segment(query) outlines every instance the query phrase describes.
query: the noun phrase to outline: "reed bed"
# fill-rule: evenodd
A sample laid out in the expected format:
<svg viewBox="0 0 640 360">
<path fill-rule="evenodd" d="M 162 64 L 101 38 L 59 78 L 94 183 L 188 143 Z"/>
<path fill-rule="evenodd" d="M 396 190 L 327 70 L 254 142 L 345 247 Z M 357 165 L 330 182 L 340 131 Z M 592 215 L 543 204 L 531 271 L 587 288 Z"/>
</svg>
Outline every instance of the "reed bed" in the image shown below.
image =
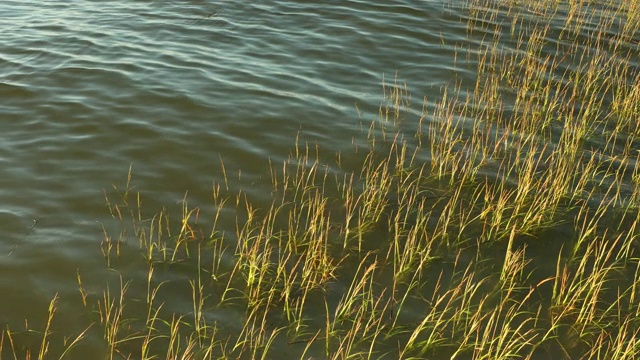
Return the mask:
<svg viewBox="0 0 640 360">
<path fill-rule="evenodd" d="M 438 102 L 425 101 L 417 119 L 405 84 L 385 81 L 378 116 L 364 134 L 368 147 L 353 154 L 359 165 L 353 170 L 342 166 L 343 153 L 333 163 L 321 163 L 320 149 L 297 141 L 287 162 L 271 165 L 272 203 L 258 208 L 247 193 L 229 191 L 230 179 L 222 162 L 219 181 L 212 186 L 210 207 L 190 207 L 188 195 L 178 207 L 147 214 L 129 176 L 124 186 L 105 193 L 108 210 L 124 230 L 115 234 L 105 230 L 101 248 L 107 266 L 116 274 L 99 295 L 87 293 L 78 273 L 80 298 L 93 319 L 80 334 L 66 334 L 54 357 L 68 358 L 90 330 L 101 332 L 106 358 L 172 359 L 273 358 L 380 359 L 454 358 L 458 359 L 573 358 L 636 359 L 640 354 L 640 263 L 638 259 L 640 227 L 640 72 L 637 67 L 640 2 L 470 0 L 466 4 L 469 39 L 482 39 L 478 49 L 459 47 L 456 66 L 476 66 L 477 79 L 469 84 L 457 80 L 446 86 Z M 49 330 L 58 299 L 53 299 L 39 348 L 17 349 L 11 329 L 2 331 L 2 353 L 26 353 L 27 358 L 49 358 L 49 342 L 56 338 Z M 146 284 L 132 282 L 134 271 L 146 271 Z M 135 253 L 139 261 L 123 263 Z"/>
</svg>

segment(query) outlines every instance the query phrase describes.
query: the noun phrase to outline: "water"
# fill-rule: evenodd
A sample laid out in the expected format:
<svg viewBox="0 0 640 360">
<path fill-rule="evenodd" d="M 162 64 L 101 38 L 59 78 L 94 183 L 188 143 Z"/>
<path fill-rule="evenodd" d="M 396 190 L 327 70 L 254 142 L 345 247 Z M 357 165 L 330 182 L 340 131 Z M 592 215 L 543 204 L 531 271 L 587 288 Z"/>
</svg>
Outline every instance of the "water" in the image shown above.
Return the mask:
<svg viewBox="0 0 640 360">
<path fill-rule="evenodd" d="M 187 191 L 192 205 L 207 205 L 213 180 L 222 181 L 221 162 L 229 175 L 231 191 L 246 190 L 258 204 L 270 202 L 269 160 L 278 165 L 289 156 L 297 140 L 315 143 L 332 154 L 352 150 L 352 139 L 361 135 L 361 125 L 377 117 L 382 81 L 392 82 L 396 71 L 407 84 L 419 111 L 422 96 L 435 99 L 452 80 L 474 81 L 474 66 L 457 67 L 453 60 L 459 44 L 473 48 L 483 41 L 481 36 L 469 39 L 466 32 L 466 11 L 443 1 L 386 1 L 384 5 L 365 1 L 320 2 L 156 1 L 5 1 L 0 6 L 0 215 L 0 325 L 24 329 L 24 319 L 43 319 L 52 296 L 59 294 L 61 311 L 81 317 L 77 278 L 78 270 L 99 297 L 104 280 L 115 276 L 106 269 L 99 245 L 103 237 L 103 226 L 111 230 L 114 223 L 105 206 L 104 191 L 111 192 L 113 184 L 124 185 L 129 167 L 133 168 L 133 183 L 145 196 L 145 207 L 152 213 L 180 201 Z M 99 346 L 100 338 L 92 338 L 87 345 L 88 352 Z M 73 315 L 62 322 L 74 329 Z M 146 282 L 144 273 L 135 281 Z"/>
<path fill-rule="evenodd" d="M 323 2 L 269 2 L 49 1 L 43 2 L 3 1 L 0 7 L 0 123 L 0 158 L 2 173 L 0 184 L 0 271 L 0 324 L 23 329 L 24 318 L 39 319 L 56 292 L 65 304 L 77 305 L 76 271 L 88 278 L 106 276 L 98 244 L 103 237 L 101 225 L 111 221 L 102 192 L 123 183 L 132 163 L 135 185 L 146 194 L 145 206 L 152 212 L 181 200 L 187 190 L 195 202 L 206 203 L 213 179 L 220 180 L 220 160 L 233 179 L 241 171 L 241 180 L 231 182 L 232 189 L 246 188 L 259 200 L 269 198 L 268 159 L 278 164 L 289 155 L 297 136 L 338 152 L 350 149 L 352 137 L 359 134 L 358 103 L 367 122 L 374 117 L 380 97 L 383 74 L 389 80 L 398 70 L 416 95 L 434 92 L 447 82 L 452 49 L 441 46 L 439 39 L 444 28 L 453 37 L 463 37 L 464 23 L 440 2 L 395 1 L 382 6 L 358 1 L 328 5 Z"/>
</svg>

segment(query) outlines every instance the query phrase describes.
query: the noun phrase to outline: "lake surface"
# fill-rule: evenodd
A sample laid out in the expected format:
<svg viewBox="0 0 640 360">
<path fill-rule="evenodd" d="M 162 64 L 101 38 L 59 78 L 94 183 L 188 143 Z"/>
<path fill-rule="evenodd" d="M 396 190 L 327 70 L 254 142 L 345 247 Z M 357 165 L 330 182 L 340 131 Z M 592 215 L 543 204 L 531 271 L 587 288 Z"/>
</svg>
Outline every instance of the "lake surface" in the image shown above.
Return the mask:
<svg viewBox="0 0 640 360">
<path fill-rule="evenodd" d="M 441 46 L 440 37 L 463 37 L 465 25 L 454 11 L 440 2 L 391 2 L 383 6 L 356 1 L 331 5 L 321 2 L 188 2 L 4 1 L 0 7 L 1 120 L 0 159 L 2 165 L 0 223 L 3 229 L 0 244 L 3 254 L 13 253 L 0 259 L 3 275 L 0 308 L 11 309 L 3 321 L 23 318 L 33 308 L 47 303 L 56 291 L 64 298 L 78 290 L 68 280 L 76 271 L 102 265 L 97 245 L 103 236 L 100 223 L 110 218 L 102 191 L 123 182 L 132 163 L 135 183 L 147 196 L 150 210 L 182 199 L 186 191 L 205 202 L 213 180 L 220 179 L 220 158 L 231 175 L 242 171 L 242 182 L 232 181 L 232 186 L 252 185 L 247 190 L 269 197 L 268 159 L 278 164 L 289 156 L 297 136 L 337 152 L 350 149 L 360 127 L 357 103 L 367 123 L 375 118 L 382 94 L 381 79 L 392 80 L 397 70 L 417 98 L 438 92 L 449 80 L 453 49 Z M 37 225 L 26 234 L 36 218 Z"/>
<path fill-rule="evenodd" d="M 383 81 L 392 84 L 396 73 L 413 97 L 412 109 L 419 115 L 423 98 L 438 99 L 444 87 L 455 81 L 475 81 L 475 59 L 471 56 L 467 65 L 456 64 L 456 54 L 463 48 L 475 48 L 484 41 L 482 34 L 467 36 L 468 11 L 448 1 L 325 2 L 257 1 L 51 1 L 5 0 L 0 5 L 0 274 L 0 326 L 22 329 L 26 318 L 36 324 L 45 317 L 48 304 L 56 293 L 60 298 L 61 328 L 83 329 L 75 322 L 83 316 L 77 282 L 78 271 L 98 298 L 105 280 L 114 275 L 107 269 L 99 245 L 106 231 L 119 229 L 105 205 L 105 193 L 112 194 L 114 184 L 123 188 L 131 165 L 133 186 L 144 195 L 144 207 L 151 214 L 180 202 L 188 191 L 189 205 L 210 207 L 212 181 L 223 181 L 222 164 L 228 176 L 230 192 L 245 190 L 257 204 L 268 205 L 271 200 L 269 161 L 279 165 L 291 155 L 296 142 L 316 144 L 328 155 L 350 152 L 368 124 L 378 116 Z M 99 337 L 87 340 L 86 354 L 101 348 Z M 144 284 L 146 273 L 132 279 Z M 236 224 L 228 223 L 230 233 Z"/>
</svg>

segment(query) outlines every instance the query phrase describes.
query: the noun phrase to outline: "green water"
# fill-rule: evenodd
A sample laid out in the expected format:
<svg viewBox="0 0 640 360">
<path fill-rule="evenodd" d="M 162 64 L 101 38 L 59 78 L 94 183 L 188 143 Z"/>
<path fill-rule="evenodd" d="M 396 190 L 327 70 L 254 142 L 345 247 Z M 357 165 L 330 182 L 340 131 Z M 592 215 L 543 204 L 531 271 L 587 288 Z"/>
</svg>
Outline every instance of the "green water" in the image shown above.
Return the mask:
<svg viewBox="0 0 640 360">
<path fill-rule="evenodd" d="M 227 247 L 235 246 L 236 224 L 247 216 L 234 207 L 237 192 L 243 192 L 256 209 L 268 209 L 277 193 L 271 182 L 271 171 L 295 153 L 295 144 L 317 146 L 321 162 L 335 179 L 359 170 L 369 144 L 366 135 L 370 122 L 378 120 L 384 85 L 389 88 L 396 74 L 411 95 L 411 104 L 396 129 L 410 138 L 419 125 L 422 108 L 432 109 L 447 87 L 476 82 L 480 48 L 499 33 L 505 52 L 515 49 L 519 41 L 508 36 L 512 29 L 511 14 L 502 11 L 494 18 L 475 19 L 476 31 L 470 31 L 468 21 L 476 16 L 462 3 L 443 1 L 394 1 L 381 5 L 352 0 L 341 4 L 280 2 L 100 2 L 86 1 L 4 1 L 0 6 L 0 161 L 2 172 L 0 179 L 0 325 L 14 333 L 18 354 L 39 347 L 50 300 L 57 294 L 59 298 L 51 352 L 58 357 L 63 340 L 93 325 L 69 358 L 105 358 L 107 352 L 99 316 L 107 287 L 116 295 L 121 276 L 129 284 L 128 297 L 146 299 L 148 264 L 141 252 L 131 219 L 139 216 L 137 226 L 149 226 L 154 215 L 166 207 L 179 232 L 182 201 L 186 198 L 190 207 L 200 207 L 197 227 L 207 239 L 217 210 L 211 196 L 214 184 L 221 184 L 230 200 L 216 223 Z M 168 313 L 193 314 L 192 289 L 188 282 L 203 268 L 214 266 L 210 249 L 205 249 L 202 264 L 190 260 L 157 269 L 153 284 L 163 284 L 157 300 Z M 539 262 L 540 271 L 531 284 L 553 275 L 563 240 L 574 235 L 572 224 L 564 223 L 535 235 L 543 240 L 531 243 L 528 251 Z M 220 306 L 208 306 L 205 318 L 219 327 L 221 334 L 236 334 L 243 329 L 246 309 L 241 305 Z M 329 290 L 328 302 L 335 305 L 358 273 L 359 256 L 352 256 Z M 571 51 L 560 39 L 567 15 L 562 5 L 551 24 L 543 57 L 561 49 Z M 282 336 L 273 347 L 272 358 L 298 357 L 307 344 Z M 121 253 L 108 265 L 101 247 L 106 236 L 123 239 Z M 310 326 L 323 327 L 326 306 L 319 298 L 310 300 Z M 406 325 L 420 321 L 424 303 L 408 300 L 402 315 Z M 122 198 L 130 165 L 132 169 L 131 189 L 142 194 L 142 212 L 138 215 L 135 196 L 126 207 Z M 624 45 L 630 53 L 630 80 L 639 67 L 637 31 Z M 364 250 L 374 250 L 385 241 L 386 225 L 380 225 L 367 236 Z M 487 274 L 499 271 L 506 242 L 481 250 L 496 258 L 496 265 L 486 267 Z M 127 312 L 134 318 L 147 316 L 145 305 L 135 301 L 127 304 Z M 209 281 L 210 303 L 215 304 L 227 284 Z M 437 268 L 454 274 L 455 254 L 440 257 Z M 105 196 L 122 207 L 124 222 L 113 217 L 105 204 Z M 526 10 L 520 26 L 533 26 L 537 15 L 534 8 Z M 599 20 L 594 16 L 577 35 L 589 38 Z M 605 147 L 604 138 L 589 137 L 585 150 Z M 235 259 L 229 251 L 221 260 L 221 268 L 231 272 Z M 629 176 L 620 186 L 623 198 L 633 192 L 633 181 Z M 559 74 L 574 69 L 576 58 L 569 58 L 556 69 Z M 90 305 L 83 305 L 77 276 L 80 274 Z M 325 354 L 321 344 L 312 346 L 309 355 L 321 359 Z M 473 260 L 478 249 L 472 246 L 460 256 L 467 262 Z M 440 273 L 435 271 L 422 294 L 433 290 Z M 395 354 L 381 341 L 380 357 L 394 358 Z M 499 168 L 486 167 L 483 175 L 496 179 Z M 428 162 L 431 156 L 426 151 L 419 154 L 419 161 Z M 560 128 L 551 128 L 552 138 L 558 140 Z M 630 172 L 637 166 L 632 160 L 624 164 Z M 340 197 L 337 189 L 328 189 L 329 196 Z M 461 98 L 473 90 L 463 87 Z M 138 352 L 123 345 L 122 351 Z M 269 324 L 282 324 L 278 317 Z M 639 143 L 631 140 L 635 152 Z"/>
</svg>

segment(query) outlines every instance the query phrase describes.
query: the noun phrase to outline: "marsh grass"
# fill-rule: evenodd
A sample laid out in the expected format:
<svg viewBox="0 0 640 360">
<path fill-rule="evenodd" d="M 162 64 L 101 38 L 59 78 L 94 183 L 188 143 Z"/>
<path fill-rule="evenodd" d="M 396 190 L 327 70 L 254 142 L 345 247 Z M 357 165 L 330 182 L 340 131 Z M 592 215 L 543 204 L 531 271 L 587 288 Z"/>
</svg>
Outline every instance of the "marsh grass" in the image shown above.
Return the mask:
<svg viewBox="0 0 640 360">
<path fill-rule="evenodd" d="M 378 116 L 363 134 L 369 147 L 353 156 L 361 161 L 356 170 L 341 168 L 343 153 L 332 163 L 322 163 L 319 147 L 296 142 L 289 159 L 280 164 L 270 163 L 272 203 L 257 205 L 246 192 L 231 193 L 224 162 L 211 192 L 211 207 L 190 207 L 187 193 L 179 206 L 148 213 L 132 183 L 131 168 L 124 187 L 104 193 L 108 210 L 121 229 L 114 234 L 106 229 L 100 247 L 107 267 L 117 275 L 99 295 L 88 293 L 78 273 L 80 298 L 94 319 L 87 327 L 100 327 L 107 357 L 152 359 L 269 358 L 429 358 L 507 359 L 514 358 L 636 358 L 640 352 L 638 336 L 640 264 L 637 253 L 640 245 L 640 141 L 640 74 L 637 69 L 638 2 L 512 1 L 468 0 L 468 38 L 480 40 L 480 46 L 457 57 L 476 67 L 477 79 L 469 85 L 460 80 L 446 86 L 438 102 L 425 102 L 416 120 L 406 84 L 385 82 Z M 37 350 L 26 350 L 26 358 L 47 358 L 57 298 L 53 299 Z M 0 343 L 4 353 L 19 354 L 14 330 L 6 328 Z M 62 359 L 85 337 L 86 330 L 57 348 Z M 136 271 L 147 273 L 145 285 L 134 281 Z M 133 254 L 142 261 L 132 264 L 120 260 Z"/>
</svg>

